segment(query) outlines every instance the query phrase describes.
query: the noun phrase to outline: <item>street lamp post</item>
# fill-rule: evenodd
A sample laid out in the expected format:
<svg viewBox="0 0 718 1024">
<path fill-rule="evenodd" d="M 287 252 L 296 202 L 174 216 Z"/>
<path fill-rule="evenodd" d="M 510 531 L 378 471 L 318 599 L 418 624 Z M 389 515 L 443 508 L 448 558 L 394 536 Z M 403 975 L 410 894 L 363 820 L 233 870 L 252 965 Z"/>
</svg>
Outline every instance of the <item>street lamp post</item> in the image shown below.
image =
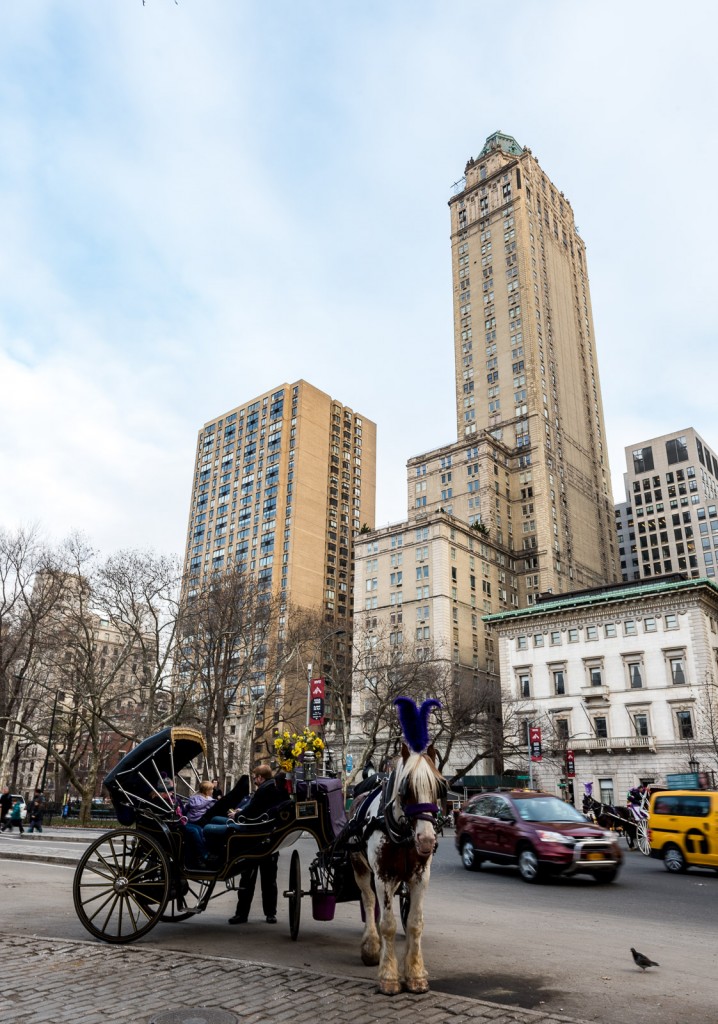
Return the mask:
<svg viewBox="0 0 718 1024">
<path fill-rule="evenodd" d="M 341 636 L 346 634 L 346 630 L 339 628 L 330 632 L 323 637 L 319 644 L 319 659 L 320 671 L 323 671 L 323 658 L 322 656 L 323 648 L 327 641 L 334 637 Z M 307 712 L 306 719 L 307 727 L 309 727 L 311 712 L 311 687 L 313 671 L 313 663 L 309 662 L 307 666 L 308 677 L 307 692 Z"/>
<path fill-rule="evenodd" d="M 41 793 L 44 793 L 45 788 L 48 764 L 53 735 L 59 693 L 57 690 L 55 694 L 52 712 L 46 751 L 39 789 Z"/>
</svg>

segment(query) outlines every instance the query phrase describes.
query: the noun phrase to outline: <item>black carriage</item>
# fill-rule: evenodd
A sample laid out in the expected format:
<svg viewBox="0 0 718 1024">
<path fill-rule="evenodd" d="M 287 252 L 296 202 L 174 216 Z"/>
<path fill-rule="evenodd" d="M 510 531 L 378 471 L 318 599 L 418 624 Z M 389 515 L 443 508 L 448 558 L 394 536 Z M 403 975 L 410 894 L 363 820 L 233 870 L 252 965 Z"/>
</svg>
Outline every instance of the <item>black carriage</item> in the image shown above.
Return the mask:
<svg viewBox="0 0 718 1024">
<path fill-rule="evenodd" d="M 125 756 L 104 781 L 122 826 L 95 839 L 78 864 L 73 886 L 74 907 L 84 927 L 96 938 L 113 943 L 129 943 L 148 933 L 158 922 L 179 922 L 204 911 L 212 898 L 237 889 L 240 872 L 295 841 L 304 832 L 316 840 L 317 853 L 310 867 L 310 890 L 303 892 L 299 854 L 295 849 L 290 860 L 288 899 L 291 938 L 298 937 L 302 896 L 311 896 L 313 915 L 317 920 L 331 920 L 336 903 L 359 899 L 346 844 L 346 817 L 340 780 L 328 778 L 295 781 L 293 794 L 261 817 L 209 823 L 203 829 L 209 855 L 207 861 L 199 864 L 183 812 L 183 795 L 189 797 L 201 780 L 192 761 L 207 752 L 202 734 L 193 729 L 173 726 L 145 740 Z M 409 904 L 400 896 L 402 921 L 406 920 Z"/>
</svg>

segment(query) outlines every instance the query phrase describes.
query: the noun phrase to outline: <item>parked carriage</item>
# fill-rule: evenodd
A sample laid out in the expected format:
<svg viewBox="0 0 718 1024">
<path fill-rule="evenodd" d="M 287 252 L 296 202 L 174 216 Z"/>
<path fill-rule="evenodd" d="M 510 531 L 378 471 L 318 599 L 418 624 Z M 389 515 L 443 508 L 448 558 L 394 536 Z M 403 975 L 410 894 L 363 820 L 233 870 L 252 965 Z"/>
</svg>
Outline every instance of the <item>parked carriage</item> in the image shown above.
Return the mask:
<svg viewBox="0 0 718 1024">
<path fill-rule="evenodd" d="M 192 760 L 206 753 L 203 735 L 193 728 L 167 728 L 144 741 L 126 755 L 104 781 L 122 826 L 95 839 L 78 864 L 73 889 L 75 908 L 84 927 L 97 938 L 114 943 L 134 942 L 160 922 L 179 922 L 204 911 L 212 898 L 238 888 L 239 873 L 261 859 L 295 842 L 301 833 L 309 833 L 317 843 L 318 853 L 310 869 L 311 886 L 308 894 L 302 891 L 299 854 L 295 849 L 290 860 L 288 900 L 291 938 L 297 938 L 302 896 L 311 894 L 316 916 L 325 919 L 334 903 L 360 898 L 346 853 L 337 847 L 337 840 L 347 824 L 340 781 L 326 778 L 297 782 L 295 794 L 258 818 L 246 819 L 241 816 L 225 824 L 208 824 L 204 830 L 210 863 L 199 865 L 182 813 L 182 790 L 189 796 L 193 790 L 187 777 L 200 781 Z"/>
<path fill-rule="evenodd" d="M 422 906 L 436 843 L 435 822 L 445 787 L 428 740 L 426 720 L 436 701 L 425 701 L 420 710 L 407 698 L 396 699 L 407 742 L 396 770 L 352 806 L 352 819 L 348 824 L 340 781 L 326 778 L 295 780 L 294 794 L 256 819 L 238 815 L 205 824 L 202 835 L 208 851 L 201 858 L 183 812 L 182 789 L 188 795 L 201 780 L 192 761 L 207 752 L 202 734 L 193 729 L 174 726 L 146 739 L 126 755 L 104 781 L 122 826 L 95 839 L 80 860 L 74 878 L 73 895 L 76 911 L 84 927 L 96 938 L 113 943 L 129 943 L 148 933 L 159 922 L 179 922 L 204 911 L 212 899 L 227 891 L 237 891 L 241 872 L 308 833 L 317 843 L 317 853 L 309 868 L 310 889 L 303 892 L 299 851 L 292 851 L 287 891 L 291 938 L 298 937 L 302 897 L 311 896 L 314 919 L 332 920 L 336 903 L 360 899 L 366 910 L 361 952 L 364 964 L 379 964 L 379 990 L 391 995 L 403 986 L 417 994 L 429 990 L 421 952 Z M 400 979 L 393 947 L 395 929 L 393 898 L 398 894 L 400 915 L 407 937 L 405 978 Z"/>
</svg>

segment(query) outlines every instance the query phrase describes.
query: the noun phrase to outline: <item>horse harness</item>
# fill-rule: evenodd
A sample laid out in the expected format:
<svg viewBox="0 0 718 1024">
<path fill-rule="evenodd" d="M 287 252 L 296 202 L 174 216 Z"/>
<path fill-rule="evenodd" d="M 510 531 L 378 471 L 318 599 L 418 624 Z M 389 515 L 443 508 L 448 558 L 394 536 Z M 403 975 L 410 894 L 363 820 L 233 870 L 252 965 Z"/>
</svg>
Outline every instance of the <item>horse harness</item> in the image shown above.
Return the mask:
<svg viewBox="0 0 718 1024">
<path fill-rule="evenodd" d="M 439 805 L 432 803 L 401 804 L 402 817 L 398 819 L 395 813 L 393 793 L 395 787 L 396 773 L 395 768 L 388 777 L 382 780 L 379 806 L 375 817 L 368 820 L 368 808 L 375 798 L 375 794 L 370 792 L 362 803 L 353 822 L 350 823 L 349 845 L 365 848 L 368 840 L 375 831 L 381 831 L 394 844 L 400 846 L 411 846 L 414 842 L 414 822 L 421 820 L 435 823 Z M 400 801 L 408 795 L 408 779 L 404 779 L 399 792 Z"/>
</svg>

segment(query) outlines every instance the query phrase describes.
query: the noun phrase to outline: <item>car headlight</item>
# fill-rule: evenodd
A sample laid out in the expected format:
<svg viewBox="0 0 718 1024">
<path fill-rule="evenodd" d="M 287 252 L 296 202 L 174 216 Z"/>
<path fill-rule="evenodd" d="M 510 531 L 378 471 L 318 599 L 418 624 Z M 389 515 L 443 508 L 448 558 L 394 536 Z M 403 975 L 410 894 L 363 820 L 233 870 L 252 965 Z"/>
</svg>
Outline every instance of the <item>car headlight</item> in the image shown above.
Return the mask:
<svg viewBox="0 0 718 1024">
<path fill-rule="evenodd" d="M 559 832 L 538 830 L 536 834 L 540 841 L 557 843 L 570 844 L 573 840 Z"/>
</svg>

